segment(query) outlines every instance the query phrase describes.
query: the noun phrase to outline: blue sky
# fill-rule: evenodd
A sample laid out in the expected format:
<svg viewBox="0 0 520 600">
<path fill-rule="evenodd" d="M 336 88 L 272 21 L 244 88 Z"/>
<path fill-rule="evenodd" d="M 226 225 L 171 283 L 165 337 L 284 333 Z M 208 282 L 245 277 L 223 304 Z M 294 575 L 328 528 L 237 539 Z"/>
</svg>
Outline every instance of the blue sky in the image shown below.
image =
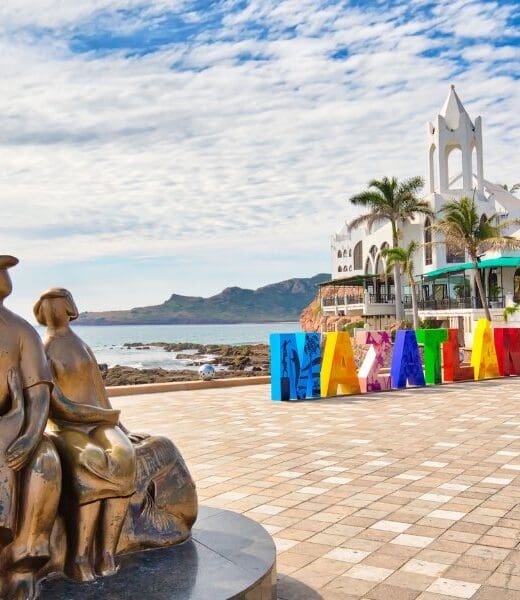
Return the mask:
<svg viewBox="0 0 520 600">
<path fill-rule="evenodd" d="M 229 285 L 252 287 L 294 276 L 308 276 L 329 270 L 329 237 L 353 213 L 346 200 L 374 176 L 425 174 L 425 123 L 438 112 L 453 82 L 472 117 L 483 116 L 485 176 L 492 181 L 511 184 L 519 181 L 520 106 L 520 9 L 515 1 L 444 0 L 437 1 L 251 0 L 86 0 L 64 3 L 59 0 L 15 0 L 0 5 L 0 50 L 2 54 L 2 96 L 0 100 L 0 226 L 1 252 L 18 254 L 22 263 L 13 273 L 16 289 L 10 305 L 26 315 L 41 289 L 53 285 L 70 287 L 81 309 L 123 308 L 161 302 L 172 293 L 210 295 Z"/>
</svg>

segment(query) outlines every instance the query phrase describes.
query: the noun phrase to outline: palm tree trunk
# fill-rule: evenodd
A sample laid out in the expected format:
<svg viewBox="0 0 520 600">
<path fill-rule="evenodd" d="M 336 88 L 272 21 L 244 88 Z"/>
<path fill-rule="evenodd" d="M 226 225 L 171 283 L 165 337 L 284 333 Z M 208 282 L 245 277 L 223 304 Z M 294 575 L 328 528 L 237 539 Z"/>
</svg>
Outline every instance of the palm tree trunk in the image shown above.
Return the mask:
<svg viewBox="0 0 520 600">
<path fill-rule="evenodd" d="M 413 326 L 415 330 L 419 329 L 420 322 L 419 321 L 418 309 L 417 296 L 415 284 L 413 277 L 409 277 L 409 281 L 411 292 L 412 302 L 413 322 Z"/>
<path fill-rule="evenodd" d="M 396 315 L 396 319 L 399 323 L 404 320 L 404 310 L 402 300 L 402 288 L 401 271 L 400 264 L 396 262 L 394 266 L 394 283 L 395 295 Z M 397 229 L 396 224 L 392 222 L 392 226 L 393 248 L 398 248 L 398 240 Z"/>
<path fill-rule="evenodd" d="M 474 281 L 478 290 L 484 310 L 485 314 L 485 318 L 489 321 L 491 321 L 491 316 L 484 288 L 478 267 L 478 262 L 475 260 L 473 260 L 473 267 Z"/>
</svg>

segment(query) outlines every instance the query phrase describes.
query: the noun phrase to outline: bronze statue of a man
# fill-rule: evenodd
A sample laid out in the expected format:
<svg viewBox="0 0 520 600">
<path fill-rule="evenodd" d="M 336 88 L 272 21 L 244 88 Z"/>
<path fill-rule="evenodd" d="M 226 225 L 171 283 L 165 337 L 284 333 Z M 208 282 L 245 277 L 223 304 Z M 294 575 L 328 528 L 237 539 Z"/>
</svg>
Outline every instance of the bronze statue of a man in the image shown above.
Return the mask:
<svg viewBox="0 0 520 600">
<path fill-rule="evenodd" d="M 62 476 L 59 456 L 53 444 L 44 433 L 47 422 L 52 386 L 52 379 L 41 340 L 35 329 L 24 320 L 7 309 L 3 303 L 13 290 L 8 270 L 19 262 L 15 257 L 0 255 L 0 482 L 2 491 L 0 495 L 0 597 L 21 600 L 31 600 L 36 597 L 36 585 L 39 572 L 49 560 L 51 554 L 50 543 L 52 530 L 55 524 L 60 497 Z"/>
</svg>

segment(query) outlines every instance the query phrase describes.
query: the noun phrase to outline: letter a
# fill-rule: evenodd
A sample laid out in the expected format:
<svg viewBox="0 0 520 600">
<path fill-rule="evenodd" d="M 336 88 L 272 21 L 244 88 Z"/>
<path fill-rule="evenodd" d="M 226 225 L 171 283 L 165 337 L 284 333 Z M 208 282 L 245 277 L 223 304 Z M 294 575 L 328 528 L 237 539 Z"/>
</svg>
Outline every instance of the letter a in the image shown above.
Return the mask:
<svg viewBox="0 0 520 600">
<path fill-rule="evenodd" d="M 425 381 L 415 331 L 411 330 L 398 330 L 396 334 L 391 366 L 392 387 L 397 389 L 406 387 L 407 383 L 412 386 L 425 386 Z"/>
<path fill-rule="evenodd" d="M 479 380 L 496 377 L 500 377 L 499 367 L 492 333 L 491 324 L 487 319 L 479 319 L 475 330 L 473 344 L 471 363 L 474 369 L 474 379 Z"/>
<path fill-rule="evenodd" d="M 326 334 L 326 338 L 321 373 L 321 393 L 322 397 L 334 396 L 341 394 L 353 394 L 360 393 L 360 389 L 350 336 L 345 332 L 333 333 Z"/>
</svg>

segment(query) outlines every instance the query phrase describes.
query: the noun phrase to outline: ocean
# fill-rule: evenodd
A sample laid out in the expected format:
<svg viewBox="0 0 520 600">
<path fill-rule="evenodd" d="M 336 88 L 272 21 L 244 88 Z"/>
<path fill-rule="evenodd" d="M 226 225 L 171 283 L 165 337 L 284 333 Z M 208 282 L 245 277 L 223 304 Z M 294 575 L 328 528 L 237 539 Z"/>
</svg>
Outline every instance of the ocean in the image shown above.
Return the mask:
<svg viewBox="0 0 520 600">
<path fill-rule="evenodd" d="M 109 367 L 117 365 L 139 368 L 156 368 L 160 367 L 171 370 L 197 369 L 188 365 L 189 359 L 177 359 L 175 353 L 167 352 L 160 348 L 153 348 L 146 350 L 123 348 L 124 343 L 140 342 L 144 344 L 154 342 L 191 342 L 199 344 L 228 344 L 237 345 L 253 343 L 268 343 L 270 333 L 296 332 L 301 330 L 299 323 L 290 323 L 285 323 L 212 325 L 138 325 L 116 326 L 73 326 L 74 331 L 92 348 L 99 363 L 106 363 Z M 44 335 L 44 328 L 38 327 L 40 334 Z"/>
</svg>

